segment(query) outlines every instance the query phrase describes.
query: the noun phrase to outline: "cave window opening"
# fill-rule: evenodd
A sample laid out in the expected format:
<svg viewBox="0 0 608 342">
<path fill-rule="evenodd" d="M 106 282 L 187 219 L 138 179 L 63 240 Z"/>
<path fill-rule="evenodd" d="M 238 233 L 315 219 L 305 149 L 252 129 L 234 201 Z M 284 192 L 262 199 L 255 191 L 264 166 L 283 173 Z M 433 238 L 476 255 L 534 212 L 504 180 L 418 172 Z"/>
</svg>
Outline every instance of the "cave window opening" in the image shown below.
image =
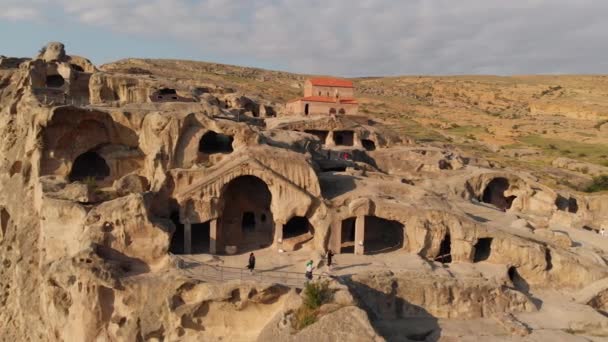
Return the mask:
<svg viewBox="0 0 608 342">
<path fill-rule="evenodd" d="M 330 108 L 329 112 L 330 116 L 332 114 L 336 114 L 336 109 L 334 108 Z"/>
<path fill-rule="evenodd" d="M 344 108 L 340 108 L 339 112 L 337 112 L 341 115 L 347 114 L 346 113 L 346 112 Z"/>
<path fill-rule="evenodd" d="M 365 216 L 364 249 L 366 254 L 373 254 L 386 253 L 398 250 L 403 247 L 404 237 L 404 227 L 402 223 L 374 216 Z"/>
<path fill-rule="evenodd" d="M 374 151 L 376 148 L 374 141 L 367 139 L 362 139 L 361 141 L 364 148 L 368 151 Z"/>
<path fill-rule="evenodd" d="M 207 154 L 224 153 L 230 153 L 234 151 L 232 145 L 234 138 L 231 136 L 220 134 L 213 131 L 209 131 L 202 136 L 199 145 L 199 152 Z"/>
<path fill-rule="evenodd" d="M 451 263 L 452 261 L 451 250 L 451 238 L 450 234 L 446 234 L 440 245 L 439 255 L 434 259 L 442 263 Z"/>
<path fill-rule="evenodd" d="M 104 179 L 110 175 L 110 169 L 104 158 L 95 152 L 89 151 L 78 156 L 75 160 L 70 173 L 69 176 L 70 181 L 81 181 L 92 178 L 99 181 Z"/>
<path fill-rule="evenodd" d="M 503 210 L 507 210 L 511 208 L 512 203 L 516 197 L 516 196 L 505 197 L 504 193 L 508 190 L 510 186 L 509 181 L 505 178 L 499 177 L 501 178 L 496 178 L 489 182 L 485 189 L 483 193 L 482 200 L 485 203 L 491 204 L 499 209 Z"/>
<path fill-rule="evenodd" d="M 477 242 L 474 247 L 475 251 L 474 258 L 473 262 L 479 262 L 487 260 L 490 256 L 491 252 L 491 246 L 493 239 L 491 238 L 482 238 L 477 241 Z"/>
<path fill-rule="evenodd" d="M 551 253 L 549 248 L 547 247 L 546 246 L 545 252 L 546 270 L 546 271 L 550 271 L 553 268 L 552 259 Z"/>
<path fill-rule="evenodd" d="M 571 213 L 577 213 L 578 211 L 578 203 L 576 199 L 571 197 L 568 201 L 568 211 Z"/>
<path fill-rule="evenodd" d="M 354 217 L 343 220 L 341 226 L 341 244 L 340 253 L 344 254 L 345 253 L 354 253 L 355 241 L 355 224 L 357 218 Z"/>
<path fill-rule="evenodd" d="M 341 146 L 353 146 L 354 142 L 354 132 L 352 131 L 334 131 L 334 141 L 336 145 Z"/>
<path fill-rule="evenodd" d="M 65 84 L 65 80 L 64 79 L 61 75 L 56 74 L 54 75 L 48 75 L 46 78 L 46 86 L 50 88 L 60 88 Z"/>
</svg>

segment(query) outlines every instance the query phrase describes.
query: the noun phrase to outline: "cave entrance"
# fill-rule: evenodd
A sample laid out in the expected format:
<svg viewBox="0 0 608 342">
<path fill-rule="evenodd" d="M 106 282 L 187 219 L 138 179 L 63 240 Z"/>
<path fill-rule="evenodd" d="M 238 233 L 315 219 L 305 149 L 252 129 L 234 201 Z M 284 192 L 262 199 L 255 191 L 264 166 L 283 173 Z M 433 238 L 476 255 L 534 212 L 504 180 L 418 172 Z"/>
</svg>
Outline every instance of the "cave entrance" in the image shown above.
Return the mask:
<svg viewBox="0 0 608 342">
<path fill-rule="evenodd" d="M 376 148 L 374 141 L 367 139 L 362 139 L 361 142 L 364 148 L 368 151 L 374 151 Z"/>
<path fill-rule="evenodd" d="M 452 261 L 451 250 L 451 238 L 450 233 L 446 234 L 440 245 L 439 255 L 434 259 L 442 263 L 451 263 Z"/>
<path fill-rule="evenodd" d="M 86 179 L 93 179 L 99 181 L 104 179 L 110 175 L 110 169 L 105 160 L 105 159 L 95 152 L 90 151 L 82 154 L 76 158 L 69 174 L 69 179 L 71 182 L 78 181 L 82 181 Z"/>
<path fill-rule="evenodd" d="M 309 104 L 305 104 L 304 114 L 307 115 L 309 114 Z"/>
<path fill-rule="evenodd" d="M 172 222 L 176 228 L 171 239 L 169 251 L 174 254 L 184 254 L 184 225 L 180 221 L 179 212 L 175 211 L 170 214 L 170 218 Z"/>
<path fill-rule="evenodd" d="M 304 132 L 315 136 L 319 139 L 322 144 L 325 144 L 325 142 L 329 132 L 328 131 L 320 130 L 304 130 Z"/>
<path fill-rule="evenodd" d="M 344 108 L 340 108 L 339 112 L 337 112 L 341 115 L 347 114 L 346 113 L 346 112 Z"/>
<path fill-rule="evenodd" d="M 314 235 L 314 228 L 306 217 L 297 216 L 290 219 L 283 227 L 283 246 L 291 250 L 299 250 L 307 242 L 313 239 Z"/>
<path fill-rule="evenodd" d="M 207 154 L 224 153 L 229 153 L 233 152 L 232 144 L 234 140 L 232 136 L 225 135 L 217 133 L 213 131 L 209 131 L 202 136 L 199 142 L 199 152 Z"/>
<path fill-rule="evenodd" d="M 64 86 L 65 82 L 64 78 L 60 75 L 57 74 L 53 75 L 48 75 L 46 78 L 46 87 L 51 88 L 60 88 Z"/>
<path fill-rule="evenodd" d="M 284 225 L 283 230 L 283 238 L 286 239 L 292 238 L 307 234 L 313 234 L 314 230 L 308 219 L 304 217 L 297 216 L 292 218 Z"/>
<path fill-rule="evenodd" d="M 333 132 L 334 136 L 334 141 L 337 146 L 353 146 L 354 142 L 354 132 L 352 131 L 335 131 Z"/>
<path fill-rule="evenodd" d="M 474 258 L 473 262 L 478 262 L 487 260 L 490 256 L 491 252 L 491 246 L 493 239 L 491 238 L 482 238 L 477 240 L 477 242 L 474 247 Z"/>
<path fill-rule="evenodd" d="M 330 108 L 329 113 L 331 115 L 335 115 L 336 113 L 336 109 L 334 108 Z"/>
<path fill-rule="evenodd" d="M 570 213 L 577 213 L 578 209 L 578 203 L 576 199 L 571 197 L 570 198 L 566 198 L 560 195 L 558 195 L 556 199 L 555 203 L 558 209 L 562 211 L 566 211 Z"/>
<path fill-rule="evenodd" d="M 218 251 L 222 246 L 235 246 L 239 253 L 267 247 L 273 244 L 274 230 L 274 223 L 270 207 L 272 198 L 268 187 L 265 182 L 257 177 L 248 175 L 238 177 L 229 182 L 224 188 L 222 195 L 223 208 L 220 220 L 221 230 L 218 234 Z"/>
<path fill-rule="evenodd" d="M 205 254 L 210 252 L 210 221 L 203 223 L 191 224 L 191 254 Z M 179 213 L 178 211 L 175 211 L 170 214 L 170 219 L 176 228 L 171 239 L 169 251 L 174 254 L 185 254 L 184 247 L 184 237 L 185 233 L 184 224 L 181 223 Z"/>
<path fill-rule="evenodd" d="M 398 250 L 403 247 L 404 237 L 404 226 L 400 222 L 389 220 L 374 216 L 366 216 L 365 219 L 364 246 L 365 254 L 373 254 L 384 253 Z"/>
<path fill-rule="evenodd" d="M 355 241 L 355 224 L 357 218 L 354 217 L 343 220 L 341 226 L 341 242 L 340 253 L 344 254 L 345 253 L 354 253 Z"/>
<path fill-rule="evenodd" d="M 511 208 L 512 203 L 516 196 L 505 197 L 504 193 L 508 190 L 510 186 L 509 181 L 505 178 L 499 177 L 501 178 L 496 178 L 489 182 L 485 189 L 483 193 L 482 200 L 485 203 L 491 204 L 502 210 L 506 210 Z"/>
<path fill-rule="evenodd" d="M 516 267 L 515 266 L 511 266 L 508 270 L 508 276 L 515 288 L 522 292 L 527 293 L 529 290 L 529 285 L 525 279 L 519 274 Z"/>
</svg>

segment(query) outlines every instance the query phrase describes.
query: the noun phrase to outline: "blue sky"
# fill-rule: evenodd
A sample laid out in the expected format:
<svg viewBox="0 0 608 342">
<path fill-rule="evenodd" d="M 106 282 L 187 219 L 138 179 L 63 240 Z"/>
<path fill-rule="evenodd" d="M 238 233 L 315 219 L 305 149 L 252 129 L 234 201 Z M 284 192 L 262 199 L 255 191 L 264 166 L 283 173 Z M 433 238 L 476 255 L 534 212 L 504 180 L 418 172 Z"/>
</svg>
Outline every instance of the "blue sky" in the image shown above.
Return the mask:
<svg viewBox="0 0 608 342">
<path fill-rule="evenodd" d="M 190 59 L 259 67 L 297 72 L 357 76 L 415 74 L 499 74 L 582 73 L 608 73 L 607 45 L 608 23 L 604 16 L 608 11 L 608 1 L 599 0 L 342 0 L 59 0 L 0 0 L 0 54 L 12 56 L 33 56 L 48 40 L 65 42 L 67 53 L 89 57 L 96 65 L 128 57 Z"/>
</svg>

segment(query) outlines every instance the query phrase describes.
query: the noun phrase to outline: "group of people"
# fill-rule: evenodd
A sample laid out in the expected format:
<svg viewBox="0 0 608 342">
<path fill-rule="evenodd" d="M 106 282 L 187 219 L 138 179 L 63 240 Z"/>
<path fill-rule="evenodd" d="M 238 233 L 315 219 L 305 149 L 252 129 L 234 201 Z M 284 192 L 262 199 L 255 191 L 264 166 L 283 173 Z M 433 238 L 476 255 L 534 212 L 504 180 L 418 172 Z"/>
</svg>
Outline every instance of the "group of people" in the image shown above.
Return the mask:
<svg viewBox="0 0 608 342">
<path fill-rule="evenodd" d="M 313 277 L 313 260 L 308 260 L 306 266 L 305 277 L 307 281 L 312 281 Z M 250 274 L 254 272 L 256 260 L 254 253 L 250 253 L 247 268 L 250 272 Z M 332 250 L 328 250 L 326 254 L 326 261 L 328 270 L 330 270 L 333 263 L 333 258 L 334 254 Z"/>
</svg>

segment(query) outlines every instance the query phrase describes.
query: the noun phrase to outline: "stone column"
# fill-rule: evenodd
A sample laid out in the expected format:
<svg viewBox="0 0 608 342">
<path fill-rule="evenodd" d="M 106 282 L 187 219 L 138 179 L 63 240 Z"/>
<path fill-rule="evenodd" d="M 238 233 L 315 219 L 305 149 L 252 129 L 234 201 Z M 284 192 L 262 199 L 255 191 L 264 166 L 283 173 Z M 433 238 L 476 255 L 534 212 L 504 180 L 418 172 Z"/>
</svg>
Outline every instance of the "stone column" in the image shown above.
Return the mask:
<svg viewBox="0 0 608 342">
<path fill-rule="evenodd" d="M 333 131 L 329 131 L 327 136 L 326 138 L 325 145 L 328 147 L 335 147 L 334 134 L 334 132 Z"/>
<path fill-rule="evenodd" d="M 282 251 L 283 234 L 284 224 L 279 222 L 275 222 L 275 226 L 274 243 L 276 249 L 280 251 L 281 249 Z"/>
<path fill-rule="evenodd" d="M 364 253 L 365 223 L 365 217 L 364 215 L 360 215 L 356 217 L 355 230 L 355 239 L 354 243 L 355 243 L 354 253 L 357 255 L 363 255 Z"/>
<path fill-rule="evenodd" d="M 209 224 L 210 226 L 210 233 L 209 231 L 210 238 L 209 253 L 212 254 L 217 254 L 217 246 L 218 248 L 217 240 L 218 236 L 217 221 L 217 217 L 216 219 L 212 219 Z"/>
<path fill-rule="evenodd" d="M 191 254 L 191 247 L 192 243 L 191 238 L 192 237 L 191 232 L 191 226 L 190 222 L 188 222 L 184 224 L 184 254 Z"/>
</svg>

